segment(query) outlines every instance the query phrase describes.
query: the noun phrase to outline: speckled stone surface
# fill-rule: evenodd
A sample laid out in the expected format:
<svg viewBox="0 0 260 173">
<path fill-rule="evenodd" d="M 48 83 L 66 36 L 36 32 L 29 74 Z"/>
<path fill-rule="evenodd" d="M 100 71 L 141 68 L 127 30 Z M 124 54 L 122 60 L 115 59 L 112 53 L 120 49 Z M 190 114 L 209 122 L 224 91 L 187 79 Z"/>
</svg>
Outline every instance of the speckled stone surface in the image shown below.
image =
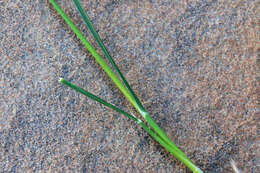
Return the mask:
<svg viewBox="0 0 260 173">
<path fill-rule="evenodd" d="M 93 1 L 81 0 L 84 6 L 115 60 L 151 115 L 188 156 L 206 172 L 215 173 L 231 173 L 230 158 L 236 162 L 238 167 L 246 173 L 256 173 L 260 170 L 259 87 L 260 71 L 259 20 L 260 3 L 256 0 L 158 0 L 142 1 L 112 0 Z M 25 1 L 13 0 L 0 0 L 0 172 L 161 172 L 185 173 L 189 171 L 163 149 L 135 123 L 58 83 L 59 76 L 79 85 L 128 111 L 135 112 L 60 17 L 46 0 Z M 84 25 L 73 5 L 72 1 L 58 0 L 60 4 L 93 44 L 93 39 Z"/>
</svg>

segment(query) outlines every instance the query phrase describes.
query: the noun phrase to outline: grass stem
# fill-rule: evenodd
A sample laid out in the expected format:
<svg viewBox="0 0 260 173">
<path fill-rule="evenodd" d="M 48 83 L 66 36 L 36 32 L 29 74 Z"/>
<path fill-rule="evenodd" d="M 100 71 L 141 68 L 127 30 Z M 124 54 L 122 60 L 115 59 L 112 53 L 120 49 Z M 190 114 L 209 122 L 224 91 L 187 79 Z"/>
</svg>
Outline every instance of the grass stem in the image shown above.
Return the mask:
<svg viewBox="0 0 260 173">
<path fill-rule="evenodd" d="M 135 100 L 138 106 L 137 110 L 146 120 L 154 129 L 154 130 L 158 132 L 161 137 L 170 145 L 186 157 L 189 159 L 175 144 L 171 141 L 167 135 L 157 124 L 149 115 L 138 98 L 135 93 L 130 86 L 118 67 L 113 59 L 110 54 L 100 37 L 98 33 L 91 22 L 90 18 L 89 17 L 83 8 L 79 0 L 73 0 L 75 5 L 79 12 L 81 16 L 87 27 L 88 27 L 96 41 L 101 48 L 106 57 L 112 65 L 112 67 L 116 70 L 123 82 L 126 87 Z"/>
<path fill-rule="evenodd" d="M 140 101 L 133 90 L 132 89 L 127 81 L 118 67 L 110 54 L 107 48 L 104 44 L 98 33 L 94 27 L 88 15 L 83 8 L 79 0 L 73 0 L 75 5 L 79 12 L 81 16 L 87 27 L 88 27 L 98 44 L 101 48 L 107 59 L 108 59 L 112 66 L 116 71 L 119 75 L 125 85 L 136 101 L 139 106 L 139 107 L 143 107 Z"/>
<path fill-rule="evenodd" d="M 187 158 L 180 154 L 175 154 L 179 152 L 177 151 L 168 144 L 159 136 L 152 130 L 141 120 L 130 114 L 111 104 L 102 99 L 95 95 L 77 86 L 62 78 L 60 78 L 60 82 L 65 85 L 86 96 L 93 100 L 94 100 L 114 110 L 119 113 L 123 114 L 124 115 L 130 119 L 135 121 L 138 124 L 151 136 L 159 143 L 168 151 L 172 154 L 178 159 L 184 163 L 188 167 L 192 170 L 197 170 L 197 173 L 201 173 L 199 168 L 198 168 L 191 162 Z"/>
<path fill-rule="evenodd" d="M 96 31 L 96 35 L 99 39 L 103 45 L 105 51 L 106 50 L 111 60 L 109 60 L 113 66 L 119 74 L 124 83 L 117 77 L 113 71 L 108 65 L 104 59 L 99 55 L 95 49 L 84 36 L 81 32 L 66 14 L 60 7 L 55 0 L 49 0 L 53 6 L 66 22 L 77 36 L 82 42 L 84 46 L 88 49 L 98 63 L 124 95 L 126 98 L 135 108 L 143 117 L 151 127 L 153 130 L 147 127 L 141 120 L 137 119 L 133 116 L 112 105 L 92 94 L 74 85 L 63 79 L 60 79 L 62 83 L 91 98 L 92 99 L 97 101 L 123 114 L 129 118 L 133 120 L 138 121 L 141 126 L 158 142 L 167 150 L 178 159 L 194 172 L 201 173 L 203 172 L 191 162 L 192 161 L 172 142 L 167 135 L 157 124 L 150 116 L 144 108 L 139 100 L 127 82 L 118 68 L 115 64 L 112 58 L 105 47 Z M 94 27 L 92 28 L 95 31 Z"/>
<path fill-rule="evenodd" d="M 59 82 L 67 86 L 84 95 L 90 98 L 91 99 L 96 101 L 116 111 L 137 122 L 141 121 L 141 120 L 132 115 L 131 115 L 117 107 L 109 103 L 95 95 L 87 91 L 82 88 L 78 87 L 78 86 L 73 84 L 66 80 L 62 78 L 60 78 Z"/>
</svg>

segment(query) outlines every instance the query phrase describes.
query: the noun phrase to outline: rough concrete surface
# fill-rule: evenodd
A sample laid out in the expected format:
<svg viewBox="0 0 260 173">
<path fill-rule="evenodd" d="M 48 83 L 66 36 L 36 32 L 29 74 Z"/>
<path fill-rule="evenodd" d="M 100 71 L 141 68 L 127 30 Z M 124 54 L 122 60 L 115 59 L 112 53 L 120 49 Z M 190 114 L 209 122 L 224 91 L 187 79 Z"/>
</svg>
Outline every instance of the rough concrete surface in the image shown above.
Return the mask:
<svg viewBox="0 0 260 173">
<path fill-rule="evenodd" d="M 183 151 L 207 173 L 232 173 L 230 162 L 232 158 L 240 169 L 245 173 L 259 173 L 260 169 L 259 88 L 260 73 L 259 18 L 260 4 L 258 0 L 155 0 L 145 1 L 111 0 L 93 1 L 81 0 L 93 22 L 118 65 L 152 116 Z M 132 108 L 57 13 L 46 0 L 0 0 L 0 148 L 0 172 L 162 172 L 184 173 L 189 171 L 161 147 L 135 123 L 58 83 L 59 76 L 75 83 L 130 112 L 135 112 Z M 74 7 L 73 1 L 57 0 L 60 5 L 93 43 L 93 39 Z"/>
</svg>

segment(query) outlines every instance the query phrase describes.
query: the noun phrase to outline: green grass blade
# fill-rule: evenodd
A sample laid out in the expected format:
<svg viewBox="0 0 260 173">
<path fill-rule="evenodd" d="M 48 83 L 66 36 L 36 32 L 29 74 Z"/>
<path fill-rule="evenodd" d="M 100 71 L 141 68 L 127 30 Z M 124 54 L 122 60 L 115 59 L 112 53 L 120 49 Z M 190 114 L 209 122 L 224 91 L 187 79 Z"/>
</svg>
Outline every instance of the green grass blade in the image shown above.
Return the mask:
<svg viewBox="0 0 260 173">
<path fill-rule="evenodd" d="M 59 81 L 63 84 L 86 96 L 93 100 L 94 100 L 114 110 L 119 113 L 120 113 L 124 115 L 130 119 L 135 121 L 137 123 L 151 136 L 168 151 L 175 157 L 185 164 L 186 166 L 192 170 L 197 170 L 197 173 L 202 173 L 202 171 L 199 172 L 200 169 L 196 167 L 193 163 L 169 145 L 159 136 L 153 131 L 143 122 L 139 119 L 132 115 L 109 103 L 95 95 L 77 86 L 62 78 Z"/>
<path fill-rule="evenodd" d="M 147 129 L 146 130 L 147 126 L 144 126 L 144 127 L 140 124 L 143 128 L 144 129 L 160 144 L 175 157 L 183 163 L 194 173 L 203 173 L 203 171 L 190 161 L 188 158 L 181 154 L 173 148 L 156 134 L 151 130 L 149 128 Z"/>
<path fill-rule="evenodd" d="M 191 161 L 185 153 L 180 149 L 179 148 L 175 143 L 173 143 L 166 133 L 162 130 L 154 120 L 149 116 L 148 112 L 144 111 L 146 112 L 143 112 L 143 113 L 145 117 L 145 119 L 150 126 L 153 127 L 154 131 L 156 131 L 159 136 L 168 144 L 182 155 L 185 157 L 186 157 L 186 159 Z"/>
<path fill-rule="evenodd" d="M 141 122 L 141 120 L 130 114 L 128 114 L 128 113 L 113 105 L 109 103 L 95 95 L 85 90 L 84 89 L 77 86 L 62 78 L 60 78 L 59 82 L 67 86 L 84 95 L 90 98 L 91 99 L 96 101 L 114 110 L 119 113 L 120 113 L 133 120 L 137 122 L 137 124 L 140 120 Z"/>
<path fill-rule="evenodd" d="M 81 32 L 75 25 L 62 9 L 60 7 L 55 0 L 49 0 L 50 2 L 57 11 L 62 17 L 69 26 L 81 41 L 83 44 L 88 50 L 90 52 L 97 62 L 107 74 L 119 89 L 124 95 L 131 104 L 136 108 L 139 106 L 134 98 L 121 81 L 115 74 L 112 69 L 111 69 L 103 58 L 99 55 L 95 49 L 84 36 Z"/>
<path fill-rule="evenodd" d="M 104 60 L 97 52 L 92 45 L 91 45 L 80 31 L 71 20 L 60 7 L 56 2 L 55 0 L 50 0 L 50 1 L 54 7 L 74 32 L 77 36 L 82 42 L 83 44 L 89 51 L 94 57 L 95 59 L 116 85 L 130 102 L 140 113 L 151 126 L 166 142 L 170 144 L 178 150 L 182 153 L 177 147 L 175 147 L 177 145 L 172 145 L 172 143 L 169 139 L 165 133 L 152 119 L 149 115 L 144 109 L 143 107 L 140 107 L 133 96 L 127 89 L 120 80 L 114 73 Z"/>
<path fill-rule="evenodd" d="M 154 130 L 167 145 L 167 146 L 171 145 L 168 148 L 169 148 L 175 152 L 176 152 L 179 158 L 185 158 L 186 162 L 188 160 L 189 161 L 188 163 L 182 162 L 186 165 L 188 164 L 187 163 L 192 164 L 193 164 L 188 158 L 181 150 L 177 148 L 177 147 L 168 137 L 162 129 L 161 129 L 144 109 L 144 108 L 139 105 L 136 101 L 136 100 L 126 87 L 124 85 L 121 81 L 115 74 L 105 61 L 97 52 L 80 31 L 71 20 L 60 7 L 55 0 L 49 0 L 50 2 L 53 6 L 66 22 L 77 36 L 82 42 L 83 44 L 89 51 L 93 56 L 98 63 L 111 79 L 124 95 L 127 99 L 136 109 L 145 119 Z"/>
<path fill-rule="evenodd" d="M 91 21 L 88 15 L 83 8 L 79 0 L 73 0 L 75 5 L 79 12 L 83 20 L 91 32 L 93 36 L 97 42 L 99 46 L 100 46 L 106 57 L 112 65 L 112 66 L 117 72 L 125 85 L 136 101 L 139 106 L 143 108 L 143 106 L 138 98 L 123 75 L 113 59 L 108 50 L 104 44 L 102 40 L 91 22 Z"/>
<path fill-rule="evenodd" d="M 83 20 L 91 32 L 98 44 L 100 46 L 106 57 L 112 65 L 113 67 L 117 72 L 125 85 L 136 101 L 139 107 L 142 111 L 142 112 L 146 112 L 142 104 L 130 86 L 118 67 L 113 59 L 110 54 L 94 27 L 89 17 L 83 8 L 79 0 L 73 0 L 75 5 L 79 12 Z M 147 119 L 148 122 L 153 124 L 153 125 L 159 133 L 160 136 L 168 143 L 174 147 L 186 157 L 189 158 L 172 142 L 171 141 L 167 135 L 153 120 L 154 119 L 148 118 L 151 117 L 146 115 Z"/>
</svg>

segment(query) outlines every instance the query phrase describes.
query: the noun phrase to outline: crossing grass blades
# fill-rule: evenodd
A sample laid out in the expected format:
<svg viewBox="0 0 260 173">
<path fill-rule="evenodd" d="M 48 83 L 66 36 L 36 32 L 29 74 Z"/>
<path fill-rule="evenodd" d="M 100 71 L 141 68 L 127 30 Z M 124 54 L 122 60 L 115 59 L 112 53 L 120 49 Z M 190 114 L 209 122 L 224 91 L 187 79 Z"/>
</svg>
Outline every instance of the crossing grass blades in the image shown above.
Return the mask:
<svg viewBox="0 0 260 173">
<path fill-rule="evenodd" d="M 76 8 L 77 8 L 84 22 L 88 28 L 91 32 L 96 41 L 104 53 L 105 57 L 112 66 L 116 73 L 113 71 L 103 58 L 99 55 L 95 49 L 90 43 L 67 15 L 61 8 L 55 0 L 49 0 L 49 1 L 81 41 L 82 43 L 88 50 L 106 73 L 123 94 L 126 98 L 143 118 L 146 121 L 142 121 L 142 120 L 134 116 L 109 103 L 97 96 L 77 86 L 62 78 L 60 80 L 61 83 L 88 97 L 89 98 L 98 102 L 112 109 L 134 121 L 138 124 L 152 137 L 162 146 L 176 158 L 189 168 L 192 172 L 197 173 L 203 173 L 203 171 L 192 162 L 174 143 L 167 135 L 157 124 L 151 117 L 148 112 L 147 112 L 138 98 L 117 66 L 106 47 L 103 43 L 99 35 L 93 26 L 89 17 L 78 0 L 73 0 Z"/>
</svg>

